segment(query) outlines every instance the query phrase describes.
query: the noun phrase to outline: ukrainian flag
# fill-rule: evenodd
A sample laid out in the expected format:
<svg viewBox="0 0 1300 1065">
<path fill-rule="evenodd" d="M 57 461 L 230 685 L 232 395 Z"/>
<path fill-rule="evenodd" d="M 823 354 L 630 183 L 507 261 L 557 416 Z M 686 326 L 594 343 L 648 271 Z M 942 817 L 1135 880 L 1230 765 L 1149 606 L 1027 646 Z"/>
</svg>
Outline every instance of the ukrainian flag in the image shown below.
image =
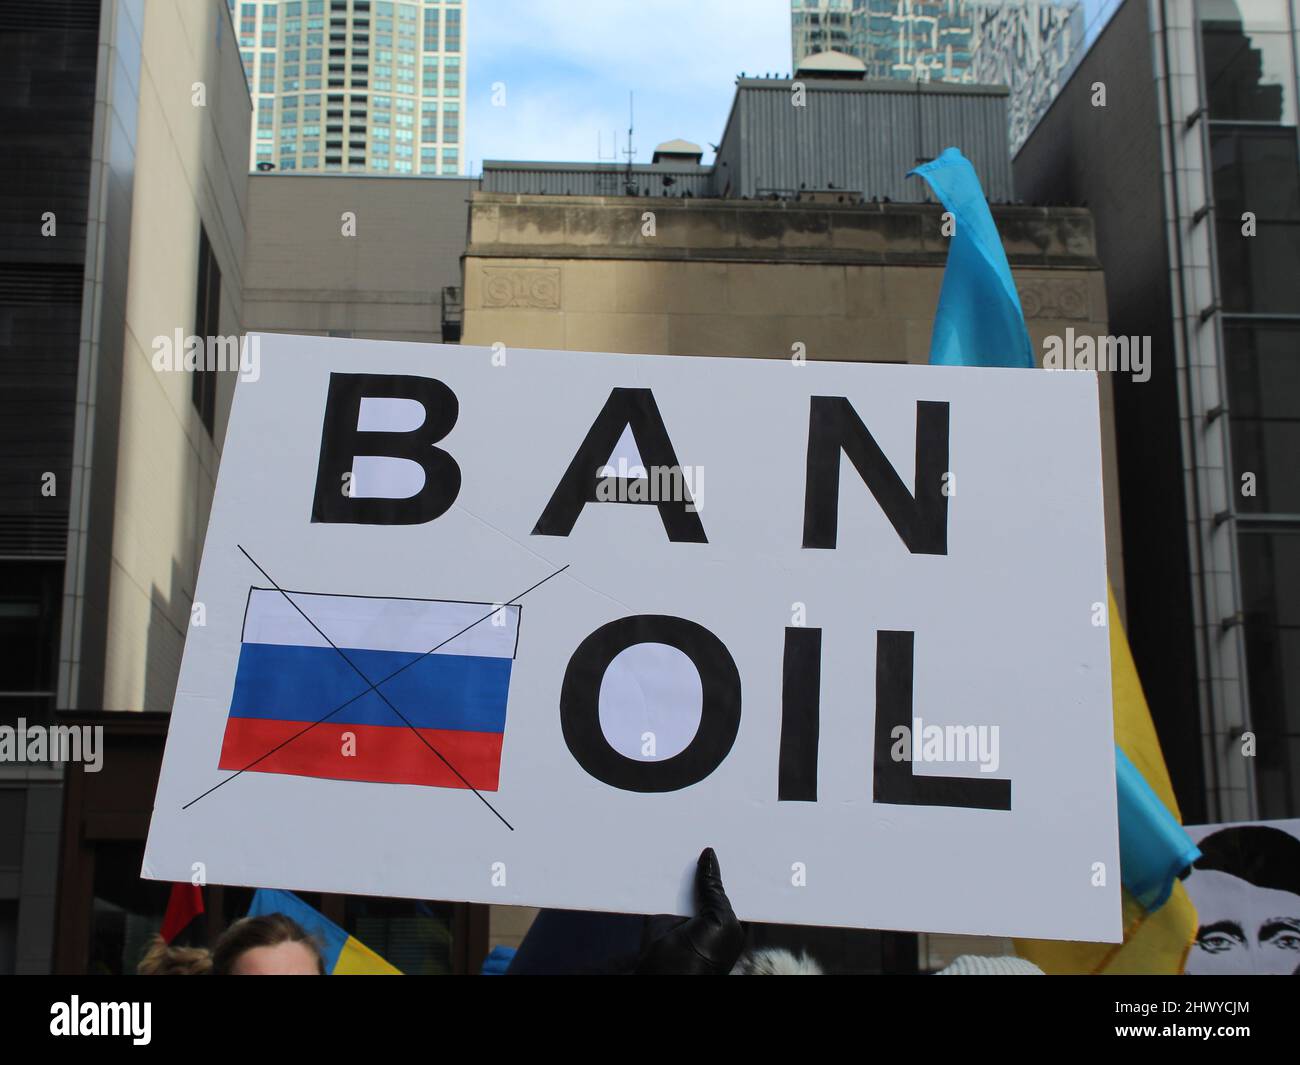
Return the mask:
<svg viewBox="0 0 1300 1065">
<path fill-rule="evenodd" d="M 1121 867 L 1124 939 L 1120 945 L 1017 939 L 1018 952 L 1048 973 L 1180 973 L 1197 929 L 1196 912 L 1178 877 L 1201 853 L 1181 826 L 1181 817 L 1113 595 L 1108 589 Z M 911 172 L 924 178 L 955 222 L 931 343 L 931 364 L 1034 367 L 1035 361 L 1010 268 L 975 170 L 957 148 L 951 148 Z"/>
<path fill-rule="evenodd" d="M 276 913 L 281 913 L 291 918 L 318 941 L 322 948 L 327 975 L 403 975 L 398 969 L 291 892 L 271 889 L 258 889 L 255 893 L 247 916 L 253 917 Z"/>
</svg>

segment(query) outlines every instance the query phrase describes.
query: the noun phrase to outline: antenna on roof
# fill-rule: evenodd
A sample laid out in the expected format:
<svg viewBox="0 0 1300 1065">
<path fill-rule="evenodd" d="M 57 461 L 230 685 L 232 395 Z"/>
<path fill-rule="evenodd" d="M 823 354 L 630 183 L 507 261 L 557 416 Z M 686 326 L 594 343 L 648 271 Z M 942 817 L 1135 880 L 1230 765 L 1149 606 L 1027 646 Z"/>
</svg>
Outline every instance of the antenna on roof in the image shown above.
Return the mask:
<svg viewBox="0 0 1300 1065">
<path fill-rule="evenodd" d="M 635 154 L 635 150 L 633 146 L 634 116 L 634 93 L 629 90 L 629 113 L 628 144 L 625 154 L 627 158 L 625 177 L 625 195 L 637 195 L 637 189 L 633 179 L 632 160 Z"/>
</svg>

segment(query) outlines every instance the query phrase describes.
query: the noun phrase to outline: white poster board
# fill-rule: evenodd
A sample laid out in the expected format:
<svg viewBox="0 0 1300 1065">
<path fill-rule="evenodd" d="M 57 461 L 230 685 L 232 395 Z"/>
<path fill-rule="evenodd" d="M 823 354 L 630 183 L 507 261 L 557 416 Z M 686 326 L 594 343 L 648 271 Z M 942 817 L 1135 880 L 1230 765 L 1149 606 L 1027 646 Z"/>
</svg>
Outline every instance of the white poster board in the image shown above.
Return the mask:
<svg viewBox="0 0 1300 1065">
<path fill-rule="evenodd" d="M 1115 941 L 1121 933 L 1097 385 L 1090 373 L 595 354 L 258 335 L 260 376 L 238 384 L 195 595 L 205 620 L 188 634 L 143 870 L 145 877 L 319 891 L 630 912 L 692 912 L 691 877 L 701 848 L 714 846 L 737 914 L 756 921 Z M 656 502 L 636 500 L 656 480 Z"/>
</svg>

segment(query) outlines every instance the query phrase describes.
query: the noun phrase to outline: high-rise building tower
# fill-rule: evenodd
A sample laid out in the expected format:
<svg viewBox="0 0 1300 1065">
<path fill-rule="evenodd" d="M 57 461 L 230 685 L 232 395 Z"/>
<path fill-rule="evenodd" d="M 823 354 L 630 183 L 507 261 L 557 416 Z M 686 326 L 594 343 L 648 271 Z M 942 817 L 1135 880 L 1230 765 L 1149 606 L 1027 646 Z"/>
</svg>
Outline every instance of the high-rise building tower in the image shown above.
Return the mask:
<svg viewBox="0 0 1300 1065">
<path fill-rule="evenodd" d="M 865 62 L 869 79 L 933 80 L 951 82 L 970 82 L 969 69 L 972 46 L 973 16 L 965 0 L 791 0 L 793 66 L 797 68 L 809 54 L 830 49 L 852 55 Z"/>
<path fill-rule="evenodd" d="M 970 60 L 971 75 L 977 83 L 1006 85 L 1010 88 L 1009 129 L 1012 153 L 1017 152 L 1072 71 L 1085 40 L 1084 5 L 1076 0 L 1007 0 L 995 3 L 973 0 L 967 6 L 973 17 L 973 44 Z"/>
<path fill-rule="evenodd" d="M 466 0 L 228 0 L 238 28 L 240 47 L 255 112 L 250 151 L 251 166 L 264 170 L 372 172 L 406 175 L 456 175 L 464 167 L 465 47 Z"/>
<path fill-rule="evenodd" d="M 866 78 L 1009 85 L 1012 90 L 1012 147 L 1017 147 L 1051 98 L 1058 81 L 1057 75 L 1083 38 L 1082 3 L 1077 0 L 791 0 L 792 52 L 795 70 L 815 52 L 832 50 L 852 55 L 866 64 Z"/>
<path fill-rule="evenodd" d="M 1300 818 L 1300 371 L 1300 143 L 1298 133 L 1300 9 L 1290 0 L 1121 0 L 1062 81 L 1054 99 L 1032 126 L 1013 163 L 1016 194 L 1033 203 L 1088 202 L 1095 221 L 1098 257 L 1104 266 L 1110 337 L 1150 346 L 1146 376 L 1113 374 L 1129 638 L 1183 814 L 1191 822 Z"/>
</svg>

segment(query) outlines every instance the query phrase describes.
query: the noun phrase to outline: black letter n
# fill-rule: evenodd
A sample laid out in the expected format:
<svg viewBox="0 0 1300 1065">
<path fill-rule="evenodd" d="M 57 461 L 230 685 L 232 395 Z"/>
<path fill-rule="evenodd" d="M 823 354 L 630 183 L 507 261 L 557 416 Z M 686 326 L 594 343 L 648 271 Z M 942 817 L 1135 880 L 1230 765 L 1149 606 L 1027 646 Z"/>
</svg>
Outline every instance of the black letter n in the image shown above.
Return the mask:
<svg viewBox="0 0 1300 1065">
<path fill-rule="evenodd" d="M 458 419 L 458 400 L 449 387 L 436 379 L 404 375 L 331 373 L 324 419 L 311 522 L 388 525 L 418 524 L 432 521 L 448 510 L 459 493 L 462 472 L 447 451 L 430 446 L 444 438 Z M 356 497 L 349 490 L 354 461 L 357 456 L 391 457 L 411 460 L 422 466 L 426 480 L 418 493 L 406 498 Z M 362 398 L 396 398 L 416 400 L 426 411 L 421 426 L 408 432 L 358 430 Z"/>
<path fill-rule="evenodd" d="M 811 396 L 806 472 L 803 548 L 836 548 L 841 450 L 846 454 L 911 554 L 947 554 L 947 497 L 943 490 L 943 475 L 948 471 L 949 407 L 946 402 L 917 401 L 914 496 L 909 491 L 847 399 L 843 397 Z"/>
</svg>

